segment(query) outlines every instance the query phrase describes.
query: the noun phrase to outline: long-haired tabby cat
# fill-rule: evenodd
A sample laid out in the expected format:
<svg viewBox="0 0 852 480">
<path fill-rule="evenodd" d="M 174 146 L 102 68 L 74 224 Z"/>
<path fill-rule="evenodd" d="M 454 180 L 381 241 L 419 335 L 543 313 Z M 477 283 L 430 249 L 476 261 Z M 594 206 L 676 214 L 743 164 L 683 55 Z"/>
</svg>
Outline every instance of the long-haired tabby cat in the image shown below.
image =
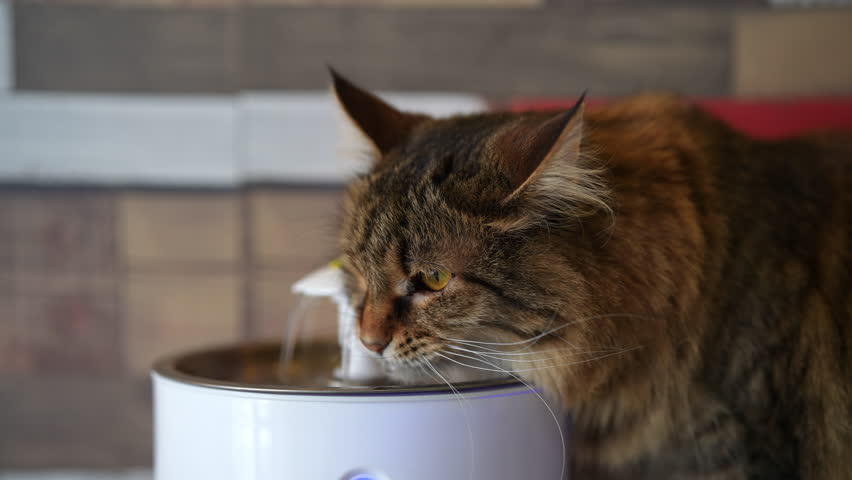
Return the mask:
<svg viewBox="0 0 852 480">
<path fill-rule="evenodd" d="M 376 150 L 372 169 L 349 184 L 344 204 L 342 258 L 363 344 L 392 365 L 437 365 L 511 371 L 556 395 L 574 417 L 573 478 L 782 479 L 852 479 L 852 142 L 826 136 L 767 142 L 744 137 L 677 96 L 643 94 L 585 115 L 582 102 L 562 113 L 489 113 L 441 119 L 401 112 L 334 73 L 334 87 L 339 103 Z"/>
</svg>

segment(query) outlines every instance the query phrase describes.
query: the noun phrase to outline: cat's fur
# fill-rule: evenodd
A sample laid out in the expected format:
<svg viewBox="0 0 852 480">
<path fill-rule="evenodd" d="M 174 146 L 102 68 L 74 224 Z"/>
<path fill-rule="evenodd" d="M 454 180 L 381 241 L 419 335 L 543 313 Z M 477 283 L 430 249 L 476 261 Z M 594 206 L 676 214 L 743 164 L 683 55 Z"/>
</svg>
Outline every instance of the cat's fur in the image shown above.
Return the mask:
<svg viewBox="0 0 852 480">
<path fill-rule="evenodd" d="M 852 142 L 824 136 L 768 142 L 745 138 L 677 96 L 641 95 L 584 115 L 582 104 L 565 113 L 491 113 L 440 119 L 402 113 L 336 75 L 335 90 L 343 108 L 375 146 L 374 167 L 347 187 L 341 248 L 353 303 L 358 307 L 361 338 L 371 346 L 388 344 L 380 353 L 390 364 L 457 366 L 450 359 L 473 366 L 506 368 L 556 394 L 574 417 L 573 468 L 577 478 L 780 479 L 852 479 Z M 530 355 L 483 357 L 460 348 L 488 352 L 476 344 L 450 340 L 517 342 L 545 333 L 538 341 L 517 345 Z M 437 294 L 417 288 L 417 274 L 444 267 L 456 276 Z"/>
</svg>

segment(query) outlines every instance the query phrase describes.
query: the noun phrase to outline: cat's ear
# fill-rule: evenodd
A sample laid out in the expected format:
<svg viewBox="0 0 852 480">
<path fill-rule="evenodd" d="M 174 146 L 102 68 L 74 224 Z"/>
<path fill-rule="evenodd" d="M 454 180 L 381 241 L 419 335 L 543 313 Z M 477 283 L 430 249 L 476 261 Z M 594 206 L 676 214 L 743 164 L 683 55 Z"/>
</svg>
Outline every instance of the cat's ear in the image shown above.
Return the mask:
<svg viewBox="0 0 852 480">
<path fill-rule="evenodd" d="M 357 128 L 376 149 L 380 155 L 384 155 L 397 146 L 407 137 L 415 126 L 429 118 L 423 115 L 401 112 L 371 93 L 358 87 L 340 75 L 330 67 L 329 69 L 332 79 L 332 87 L 339 104 Z"/>
<path fill-rule="evenodd" d="M 509 181 L 511 192 L 504 200 L 504 204 L 522 202 L 523 218 L 508 219 L 503 225 L 513 228 L 522 228 L 544 217 L 577 217 L 599 208 L 608 209 L 605 200 L 605 189 L 600 179 L 598 171 L 586 163 L 588 159 L 581 153 L 584 124 L 584 93 L 572 108 L 537 122 L 523 124 L 510 129 L 500 136 L 497 146 L 503 159 L 504 172 Z"/>
</svg>

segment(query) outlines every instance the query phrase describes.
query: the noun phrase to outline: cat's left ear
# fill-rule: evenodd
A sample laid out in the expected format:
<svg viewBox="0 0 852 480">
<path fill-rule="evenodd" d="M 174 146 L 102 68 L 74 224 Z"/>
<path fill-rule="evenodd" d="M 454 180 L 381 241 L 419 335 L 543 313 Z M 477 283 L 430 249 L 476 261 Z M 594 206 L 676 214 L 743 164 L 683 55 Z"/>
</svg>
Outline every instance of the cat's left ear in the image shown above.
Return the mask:
<svg viewBox="0 0 852 480">
<path fill-rule="evenodd" d="M 430 117 L 424 115 L 401 112 L 371 93 L 358 87 L 329 67 L 332 78 L 332 88 L 342 108 L 355 125 L 378 151 L 381 157 L 404 141 L 416 126 Z"/>
<path fill-rule="evenodd" d="M 542 217 L 569 216 L 576 217 L 599 208 L 607 208 L 605 200 L 605 190 L 595 170 L 584 164 L 584 158 L 581 154 L 585 92 L 571 109 L 532 123 L 526 122 L 507 131 L 500 137 L 496 146 L 503 160 L 503 169 L 512 191 L 503 201 L 504 205 L 521 201 L 524 218 L 508 220 L 504 225 L 520 229 Z"/>
</svg>

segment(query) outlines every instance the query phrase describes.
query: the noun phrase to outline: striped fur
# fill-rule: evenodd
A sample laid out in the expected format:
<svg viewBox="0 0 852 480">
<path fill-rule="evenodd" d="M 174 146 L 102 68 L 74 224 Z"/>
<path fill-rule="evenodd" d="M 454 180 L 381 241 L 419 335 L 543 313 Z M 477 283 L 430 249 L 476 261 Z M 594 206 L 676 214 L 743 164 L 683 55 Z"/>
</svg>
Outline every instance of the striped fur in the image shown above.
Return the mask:
<svg viewBox="0 0 852 480">
<path fill-rule="evenodd" d="M 495 355 L 495 362 L 558 395 L 575 418 L 574 478 L 735 479 L 852 479 L 852 175 L 852 141 L 826 136 L 763 143 L 740 135 L 677 97 L 643 94 L 586 115 L 579 109 L 558 137 L 541 133 L 554 114 L 484 114 L 435 120 L 420 116 L 395 130 L 395 140 L 382 133 L 383 151 L 370 172 L 354 180 L 346 192 L 341 245 L 352 301 L 375 324 L 381 325 L 390 342 L 382 354 L 391 365 L 416 367 L 426 360 L 448 367 L 450 357 L 469 365 L 485 365 L 451 352 L 481 351 L 474 342 L 518 342 L 541 335 L 517 357 Z M 446 289 L 436 293 L 416 291 L 416 275 L 440 267 L 456 274 Z M 351 105 L 341 102 L 357 125 L 366 120 Z M 512 163 L 538 155 L 532 164 L 516 168 Z M 522 145 L 528 138 L 543 138 L 544 145 Z M 508 346 L 494 349 L 522 352 Z"/>
</svg>

